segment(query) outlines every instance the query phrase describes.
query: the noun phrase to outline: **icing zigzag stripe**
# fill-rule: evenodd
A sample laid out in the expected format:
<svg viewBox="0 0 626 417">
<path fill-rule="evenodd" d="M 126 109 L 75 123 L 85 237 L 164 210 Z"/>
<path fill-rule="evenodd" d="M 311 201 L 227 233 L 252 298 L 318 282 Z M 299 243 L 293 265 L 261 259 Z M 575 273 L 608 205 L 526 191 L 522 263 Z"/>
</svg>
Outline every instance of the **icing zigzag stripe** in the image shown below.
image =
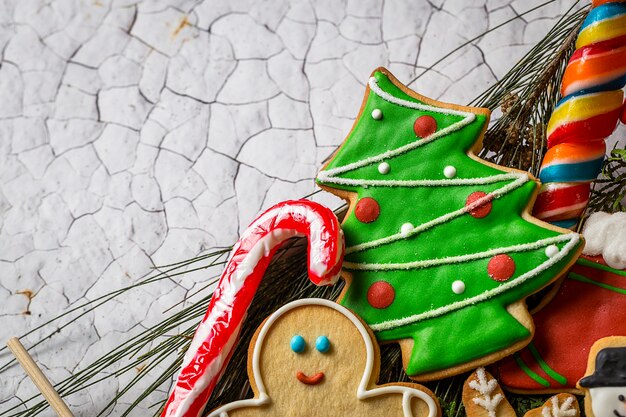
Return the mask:
<svg viewBox="0 0 626 417">
<path fill-rule="evenodd" d="M 569 274 L 569 278 L 578 281 L 598 286 L 602 288 L 622 294 L 626 295 L 626 290 L 624 289 L 609 285 L 604 283 L 598 282 L 578 274 L 572 272 Z"/>
<path fill-rule="evenodd" d="M 589 261 L 588 259 L 581 257 L 575 262 L 578 264 L 583 266 L 597 269 L 617 275 L 626 277 L 626 271 L 618 270 L 607 265 L 602 264 L 595 262 Z"/>
<path fill-rule="evenodd" d="M 567 385 L 567 380 L 565 377 L 554 370 L 547 364 L 535 346 L 533 342 L 528 344 L 528 348 L 532 355 L 535 359 L 543 371 L 553 379 L 562 385 Z"/>
<path fill-rule="evenodd" d="M 525 363 L 523 359 L 517 351 L 513 356 L 516 362 L 520 368 L 532 379 L 540 385 L 544 387 L 549 388 L 551 384 L 545 379 L 536 373 Z"/>
<path fill-rule="evenodd" d="M 378 323 L 370 324 L 371 330 L 378 331 L 386 330 L 441 316 L 468 306 L 485 301 L 502 293 L 521 285 L 565 258 L 566 255 L 577 246 L 580 240 L 579 235 L 574 233 L 570 233 L 557 236 L 554 239 L 560 242 L 568 241 L 561 251 L 541 264 L 537 267 L 495 288 L 486 291 L 474 297 L 469 298 L 456 302 L 428 311 L 403 318 Z"/>
<path fill-rule="evenodd" d="M 535 242 L 499 248 L 477 253 L 443 258 L 423 260 L 405 263 L 386 263 L 382 264 L 360 263 L 344 262 L 343 267 L 349 270 L 392 270 L 411 269 L 426 268 L 441 265 L 446 265 L 471 261 L 491 257 L 499 254 L 521 252 L 535 250 L 546 247 L 553 244 L 569 241 L 573 234 L 566 234 L 544 239 Z"/>
<path fill-rule="evenodd" d="M 336 177 L 328 173 L 336 174 L 335 169 L 319 172 L 317 179 L 321 181 L 340 185 L 363 186 L 386 187 L 404 187 L 408 188 L 419 187 L 454 186 L 479 185 L 486 185 L 510 180 L 514 180 L 523 177 L 528 178 L 526 175 L 513 173 L 496 175 L 488 177 L 457 179 L 423 180 L 376 180 L 356 179 Z"/>
</svg>

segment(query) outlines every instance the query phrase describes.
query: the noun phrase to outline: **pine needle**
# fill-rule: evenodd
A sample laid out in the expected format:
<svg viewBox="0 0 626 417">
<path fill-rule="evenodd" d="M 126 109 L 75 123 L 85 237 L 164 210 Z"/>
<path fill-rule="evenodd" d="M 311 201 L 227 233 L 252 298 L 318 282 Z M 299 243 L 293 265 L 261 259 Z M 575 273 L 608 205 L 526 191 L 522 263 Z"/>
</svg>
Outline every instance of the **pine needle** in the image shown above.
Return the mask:
<svg viewBox="0 0 626 417">
<path fill-rule="evenodd" d="M 595 182 L 587 209 L 588 213 L 603 211 L 611 213 L 621 211 L 626 211 L 626 149 L 616 149 L 611 150 L 610 156 L 605 162 L 603 168 L 601 177 L 595 181 Z"/>
<path fill-rule="evenodd" d="M 575 41 L 580 27 L 589 9 L 585 7 L 574 11 L 576 3 L 560 20 L 550 32 L 517 63 L 500 81 L 474 100 L 471 104 L 502 111 L 502 116 L 493 121 L 484 138 L 482 150 L 478 156 L 495 163 L 529 172 L 538 177 L 540 165 L 546 150 L 546 127 L 550 117 L 560 97 L 560 83 L 568 61 L 575 48 Z"/>
</svg>

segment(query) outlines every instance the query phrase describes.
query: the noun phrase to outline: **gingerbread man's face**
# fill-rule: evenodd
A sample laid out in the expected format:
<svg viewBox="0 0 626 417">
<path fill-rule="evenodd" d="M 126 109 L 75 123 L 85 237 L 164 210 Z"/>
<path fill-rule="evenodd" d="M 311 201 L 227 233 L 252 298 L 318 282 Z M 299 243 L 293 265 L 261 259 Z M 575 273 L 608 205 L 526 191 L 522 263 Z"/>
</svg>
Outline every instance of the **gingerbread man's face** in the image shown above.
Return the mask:
<svg viewBox="0 0 626 417">
<path fill-rule="evenodd" d="M 314 402 L 319 400 L 329 393 L 343 392 L 354 397 L 364 374 L 367 362 L 374 360 L 368 356 L 364 336 L 348 318 L 336 310 L 322 305 L 309 305 L 305 308 L 299 307 L 290 310 L 271 323 L 267 323 L 266 333 L 261 332 L 255 346 L 254 356 L 258 356 L 258 371 L 268 395 L 276 402 L 288 401 L 296 397 Z"/>
<path fill-rule="evenodd" d="M 309 417 L 363 416 L 378 417 L 420 416 L 437 417 L 441 412 L 433 394 L 424 387 L 414 384 L 405 384 L 377 386 L 374 379 L 378 376 L 379 355 L 374 336 L 364 323 L 348 309 L 332 301 L 321 299 L 302 299 L 286 304 L 270 316 L 259 329 L 252 340 L 248 360 L 248 375 L 256 397 L 226 404 L 210 413 L 209 417 L 248 417 L 252 416 Z"/>
</svg>

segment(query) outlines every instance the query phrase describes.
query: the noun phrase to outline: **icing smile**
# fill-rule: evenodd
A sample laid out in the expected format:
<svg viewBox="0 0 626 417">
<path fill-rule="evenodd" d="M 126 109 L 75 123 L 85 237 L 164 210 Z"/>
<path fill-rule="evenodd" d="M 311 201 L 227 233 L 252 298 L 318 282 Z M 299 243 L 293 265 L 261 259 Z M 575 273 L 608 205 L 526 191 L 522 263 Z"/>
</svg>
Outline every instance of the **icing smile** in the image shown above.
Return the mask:
<svg viewBox="0 0 626 417">
<path fill-rule="evenodd" d="M 623 415 L 618 412 L 617 410 L 613 410 L 615 416 L 618 417 L 626 417 L 626 416 Z"/>
<path fill-rule="evenodd" d="M 308 385 L 316 385 L 320 383 L 323 379 L 324 377 L 324 373 L 320 372 L 316 374 L 311 376 L 307 376 L 307 375 L 300 371 L 298 371 L 296 375 L 296 378 L 302 383 Z"/>
</svg>

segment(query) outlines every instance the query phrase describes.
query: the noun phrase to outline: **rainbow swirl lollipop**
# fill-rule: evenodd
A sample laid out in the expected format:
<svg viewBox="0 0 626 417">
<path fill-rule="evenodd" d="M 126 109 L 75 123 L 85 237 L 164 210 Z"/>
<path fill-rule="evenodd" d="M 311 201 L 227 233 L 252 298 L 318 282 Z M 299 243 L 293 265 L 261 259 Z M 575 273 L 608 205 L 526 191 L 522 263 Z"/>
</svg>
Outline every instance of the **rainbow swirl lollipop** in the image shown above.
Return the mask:
<svg viewBox="0 0 626 417">
<path fill-rule="evenodd" d="M 574 227 L 588 202 L 591 183 L 600 172 L 605 154 L 605 140 L 614 130 L 623 112 L 623 88 L 626 83 L 626 1 L 614 1 L 598 0 L 583 23 L 576 42 L 576 50 L 570 59 L 562 80 L 561 91 L 562 98 L 558 103 L 549 121 L 547 129 L 547 141 L 548 149 L 541 166 L 539 177 L 543 184 L 534 209 L 534 216 L 560 226 L 569 228 Z"/>
</svg>

